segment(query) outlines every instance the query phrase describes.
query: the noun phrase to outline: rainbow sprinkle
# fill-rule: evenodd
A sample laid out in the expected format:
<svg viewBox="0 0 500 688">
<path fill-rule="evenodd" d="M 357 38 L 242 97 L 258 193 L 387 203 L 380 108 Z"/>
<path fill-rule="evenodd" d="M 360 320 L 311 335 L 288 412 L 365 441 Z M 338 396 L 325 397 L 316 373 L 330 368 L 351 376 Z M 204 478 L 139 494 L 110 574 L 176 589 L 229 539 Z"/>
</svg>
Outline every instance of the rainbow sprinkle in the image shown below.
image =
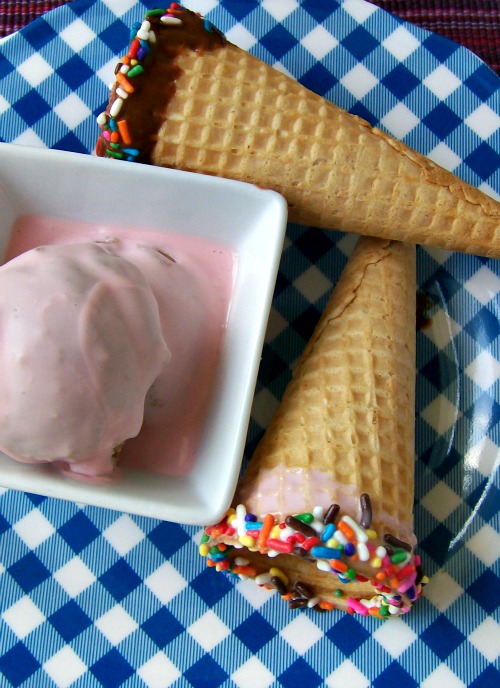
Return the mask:
<svg viewBox="0 0 500 688">
<path fill-rule="evenodd" d="M 144 161 L 149 152 L 133 145 L 133 133 L 127 119 L 127 102 L 134 102 L 134 96 L 151 72 L 150 66 L 154 60 L 157 39 L 155 28 L 162 31 L 164 27 L 171 29 L 176 36 L 180 36 L 179 26 L 187 30 L 194 19 L 197 27 L 204 36 L 210 36 L 210 41 L 215 41 L 217 36 L 223 40 L 222 34 L 208 21 L 199 14 L 186 9 L 176 2 L 171 2 L 167 9 L 156 8 L 148 10 L 143 21 L 134 23 L 131 30 L 128 50 L 121 58 L 115 69 L 115 82 L 110 86 L 112 96 L 107 110 L 97 117 L 97 123 L 100 129 L 100 135 L 97 141 L 96 154 L 101 157 L 107 157 L 131 162 Z M 140 107 L 141 97 L 136 100 Z M 163 84 L 159 91 L 164 90 Z"/>
<path fill-rule="evenodd" d="M 159 14 L 168 16 L 168 10 L 150 10 L 142 23 L 135 23 L 132 28 L 129 47 L 126 55 L 122 56 L 115 72 L 116 81 L 114 85 L 116 96 L 109 109 L 109 113 L 103 112 L 97 118 L 97 123 L 101 131 L 101 136 L 98 142 L 97 154 L 121 160 L 136 161 L 141 153 L 139 149 L 129 147 L 132 140 L 130 134 L 127 121 L 120 117 L 124 102 L 135 90 L 134 82 L 142 77 L 146 72 L 144 63 L 151 51 L 151 47 L 157 40 L 148 18 Z M 172 6 L 178 4 L 172 2 Z"/>
<path fill-rule="evenodd" d="M 207 527 L 201 539 L 200 554 L 207 558 L 207 565 L 241 578 L 253 578 L 258 585 L 276 590 L 291 608 L 312 608 L 320 612 L 335 608 L 335 603 L 320 598 L 305 584 L 299 581 L 291 585 L 282 569 L 271 567 L 262 557 L 262 570 L 241 554 L 243 548 L 265 555 L 271 559 L 280 554 L 298 556 L 315 563 L 318 569 L 336 576 L 347 588 L 351 582 L 371 582 L 375 593 L 368 599 L 357 599 L 340 589 L 335 591 L 334 596 L 343 599 L 349 613 L 386 618 L 408 612 L 413 602 L 421 595 L 423 587 L 428 581 L 421 571 L 420 557 L 411 553 L 411 546 L 389 535 L 382 540 L 371 527 L 371 505 L 367 493 L 360 497 L 361 517 L 359 522 L 342 512 L 339 505 L 333 505 L 326 511 L 321 507 L 314 508 L 312 513 L 293 514 L 280 521 L 272 514 L 267 514 L 261 519 L 246 510 L 243 504 L 230 509 L 220 523 Z M 359 572 L 360 565 L 365 575 Z"/>
</svg>

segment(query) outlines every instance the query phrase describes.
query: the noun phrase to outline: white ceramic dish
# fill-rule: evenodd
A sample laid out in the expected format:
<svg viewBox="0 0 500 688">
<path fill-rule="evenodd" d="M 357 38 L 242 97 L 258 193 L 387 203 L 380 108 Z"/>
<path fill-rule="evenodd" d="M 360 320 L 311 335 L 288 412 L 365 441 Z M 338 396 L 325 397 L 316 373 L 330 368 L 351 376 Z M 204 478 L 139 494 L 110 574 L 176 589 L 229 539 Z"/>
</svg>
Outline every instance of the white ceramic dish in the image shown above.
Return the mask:
<svg viewBox="0 0 500 688">
<path fill-rule="evenodd" d="M 141 165 L 130 165 L 73 153 L 0 144 L 0 253 L 4 254 L 13 224 L 18 216 L 29 214 L 46 215 L 93 223 L 103 222 L 187 233 L 224 244 L 238 253 L 238 267 L 221 357 L 203 433 L 193 469 L 183 477 L 172 477 L 124 468 L 120 481 L 100 485 L 71 480 L 46 466 L 23 465 L 0 453 L 0 484 L 6 487 L 176 522 L 200 525 L 217 521 L 228 507 L 232 498 L 243 454 L 260 358 L 286 227 L 286 202 L 278 194 L 249 185 L 216 178 Z"/>
</svg>

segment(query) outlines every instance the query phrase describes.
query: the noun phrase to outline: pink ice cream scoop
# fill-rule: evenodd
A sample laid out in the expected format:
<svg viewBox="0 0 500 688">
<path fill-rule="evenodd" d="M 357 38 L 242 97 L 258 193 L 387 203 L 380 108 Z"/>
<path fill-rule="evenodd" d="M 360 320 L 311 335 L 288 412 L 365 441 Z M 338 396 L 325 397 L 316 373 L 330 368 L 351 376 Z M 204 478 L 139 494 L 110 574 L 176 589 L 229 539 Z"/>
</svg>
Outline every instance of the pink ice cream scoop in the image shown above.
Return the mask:
<svg viewBox="0 0 500 688">
<path fill-rule="evenodd" d="M 162 331 L 157 302 L 145 277 L 132 262 L 108 251 L 102 244 L 77 244 L 44 246 L 29 250 L 0 267 L 0 450 L 23 463 L 60 462 L 74 472 L 90 477 L 112 472 L 114 450 L 127 439 L 139 434 L 143 420 L 146 394 L 170 356 Z"/>
</svg>

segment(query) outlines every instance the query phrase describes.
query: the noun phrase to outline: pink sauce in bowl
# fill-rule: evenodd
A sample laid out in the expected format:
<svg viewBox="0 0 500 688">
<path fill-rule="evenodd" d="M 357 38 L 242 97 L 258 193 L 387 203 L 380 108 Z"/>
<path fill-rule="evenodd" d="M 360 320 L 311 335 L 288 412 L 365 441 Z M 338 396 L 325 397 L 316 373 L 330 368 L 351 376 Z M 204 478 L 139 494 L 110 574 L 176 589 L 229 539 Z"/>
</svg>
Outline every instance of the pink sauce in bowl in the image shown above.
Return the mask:
<svg viewBox="0 0 500 688">
<path fill-rule="evenodd" d="M 104 243 L 109 251 L 130 261 L 143 273 L 158 303 L 163 336 L 171 352 L 171 358 L 164 366 L 146 397 L 143 425 L 139 434 L 125 443 L 120 455 L 119 466 L 168 475 L 185 475 L 191 470 L 204 426 L 209 401 L 215 378 L 229 311 L 237 266 L 237 256 L 229 247 L 196 237 L 181 234 L 122 226 L 89 224 L 48 217 L 31 215 L 20 217 L 15 223 L 5 257 L 7 261 L 24 252 L 41 245 L 95 242 Z"/>
</svg>

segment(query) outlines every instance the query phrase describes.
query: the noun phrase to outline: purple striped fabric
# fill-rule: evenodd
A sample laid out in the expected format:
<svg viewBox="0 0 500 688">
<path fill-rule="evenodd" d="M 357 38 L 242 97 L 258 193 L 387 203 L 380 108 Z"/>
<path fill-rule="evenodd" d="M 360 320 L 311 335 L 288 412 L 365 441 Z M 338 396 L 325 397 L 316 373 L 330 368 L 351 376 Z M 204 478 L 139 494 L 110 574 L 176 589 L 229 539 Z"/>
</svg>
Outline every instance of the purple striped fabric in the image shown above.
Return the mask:
<svg viewBox="0 0 500 688">
<path fill-rule="evenodd" d="M 0 2 L 0 36 L 2 37 L 10 34 L 20 29 L 37 17 L 42 14 L 64 4 L 62 0 L 51 0 L 43 2 L 36 0 L 32 1 L 24 0 L 13 2 L 8 0 Z"/>
<path fill-rule="evenodd" d="M 500 2 L 496 0 L 440 0 L 415 2 L 415 0 L 374 0 L 373 4 L 381 7 L 407 21 L 451 39 L 470 49 L 500 75 Z"/>
<path fill-rule="evenodd" d="M 447 37 L 465 46 L 475 53 L 500 75 L 500 0 L 422 0 L 417 3 L 413 0 L 373 0 L 373 4 L 381 7 L 405 20 L 424 28 Z M 51 0 L 43 2 L 26 0 L 18 2 L 0 2 L 0 36 L 5 36 L 21 28 L 41 14 L 64 4 L 62 0 Z"/>
</svg>

